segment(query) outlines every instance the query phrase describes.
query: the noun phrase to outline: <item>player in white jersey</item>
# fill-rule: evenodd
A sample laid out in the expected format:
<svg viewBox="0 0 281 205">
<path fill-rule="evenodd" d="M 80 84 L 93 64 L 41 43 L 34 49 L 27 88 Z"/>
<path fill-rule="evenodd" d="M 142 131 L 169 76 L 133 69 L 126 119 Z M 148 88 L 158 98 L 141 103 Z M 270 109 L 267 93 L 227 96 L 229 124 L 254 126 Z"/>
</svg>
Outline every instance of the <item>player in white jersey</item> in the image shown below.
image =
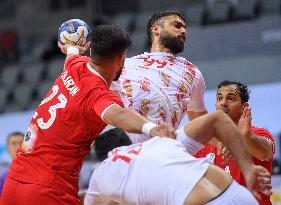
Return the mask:
<svg viewBox="0 0 281 205">
<path fill-rule="evenodd" d="M 108 156 L 98 167 L 93 173 L 85 199 L 84 205 L 101 204 L 105 205 L 112 201 L 123 204 L 164 205 L 199 205 L 203 204 L 212 205 L 226 204 L 233 205 L 258 205 L 258 203 L 252 194 L 245 188 L 239 185 L 227 174 L 222 169 L 210 164 L 207 159 L 199 159 L 195 158 L 191 155 L 197 151 L 214 136 L 224 143 L 232 152 L 237 160 L 246 180 L 248 188 L 254 195 L 258 197 L 257 190 L 269 193 L 271 188 L 268 171 L 264 167 L 254 165 L 252 160 L 243 143 L 238 146 L 232 145 L 241 142 L 241 134 L 236 126 L 226 114 L 221 111 L 217 111 L 200 117 L 192 121 L 177 131 L 178 140 L 166 138 L 155 137 L 143 143 L 139 143 L 128 146 L 119 147 L 109 152 Z M 108 139 L 104 138 L 95 145 L 96 152 L 100 158 L 106 154 L 99 151 L 110 150 L 114 147 L 112 144 L 119 146 L 122 144 L 116 143 L 116 137 L 113 131 L 113 135 L 109 133 Z M 122 139 L 123 143 L 128 145 L 128 141 Z"/>
<path fill-rule="evenodd" d="M 204 101 L 205 82 L 203 76 L 196 66 L 182 57 L 176 57 L 175 55 L 183 51 L 186 37 L 186 25 L 184 17 L 180 14 L 175 12 L 163 12 L 152 16 L 149 21 L 147 28 L 148 36 L 151 42 L 151 52 L 132 57 L 125 60 L 124 68 L 118 82 L 112 84 L 112 89 L 116 90 L 127 107 L 134 109 L 154 123 L 158 123 L 167 122 L 177 129 L 186 112 L 190 120 L 201 115 L 206 113 Z M 134 136 L 130 135 L 132 142 L 140 142 L 149 139 L 145 136 Z"/>
</svg>

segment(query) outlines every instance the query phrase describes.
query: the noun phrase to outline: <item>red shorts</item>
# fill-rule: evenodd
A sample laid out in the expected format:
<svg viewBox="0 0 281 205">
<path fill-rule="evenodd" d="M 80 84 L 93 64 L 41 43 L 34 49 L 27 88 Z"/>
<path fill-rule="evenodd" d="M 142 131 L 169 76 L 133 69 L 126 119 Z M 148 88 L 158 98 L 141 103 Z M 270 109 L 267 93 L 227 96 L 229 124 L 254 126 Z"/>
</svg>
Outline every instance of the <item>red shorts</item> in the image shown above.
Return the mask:
<svg viewBox="0 0 281 205">
<path fill-rule="evenodd" d="M 61 205 L 81 205 L 80 200 L 74 196 L 69 194 L 63 193 L 52 188 L 40 185 L 28 183 L 21 182 L 7 177 L 5 182 L 0 200 L 0 205 L 38 205 L 42 204 Z"/>
</svg>

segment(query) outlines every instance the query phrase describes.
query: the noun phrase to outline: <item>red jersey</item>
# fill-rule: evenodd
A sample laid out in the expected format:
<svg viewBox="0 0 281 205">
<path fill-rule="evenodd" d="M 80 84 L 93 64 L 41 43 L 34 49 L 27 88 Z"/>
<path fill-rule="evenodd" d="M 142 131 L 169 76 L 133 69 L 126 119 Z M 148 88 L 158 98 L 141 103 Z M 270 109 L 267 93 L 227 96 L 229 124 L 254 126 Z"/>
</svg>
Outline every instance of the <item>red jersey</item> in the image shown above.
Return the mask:
<svg viewBox="0 0 281 205">
<path fill-rule="evenodd" d="M 228 163 L 227 164 L 222 161 L 222 156 L 221 154 L 217 154 L 217 150 L 215 146 L 209 144 L 206 146 L 195 155 L 195 157 L 201 158 L 202 157 L 207 157 L 216 165 L 222 168 L 229 174 L 240 184 L 246 187 L 245 179 L 244 178 L 235 161 L 233 160 L 232 160 Z M 269 140 L 273 143 L 273 154 L 274 154 L 275 149 L 275 145 L 274 140 L 271 134 L 267 130 L 263 128 L 259 128 L 252 126 L 251 131 L 255 133 L 257 136 L 265 138 Z M 268 169 L 269 173 L 272 174 L 272 165 L 273 155 L 271 159 L 266 161 L 262 161 L 254 157 L 253 156 L 253 160 L 256 165 L 260 165 Z M 271 205 L 270 198 L 270 197 L 260 193 L 262 197 L 262 201 L 259 201 L 260 205 Z"/>
<path fill-rule="evenodd" d="M 34 114 L 24 139 L 23 147 L 18 152 L 16 158 L 13 162 L 8 176 L 19 181 L 38 184 L 51 187 L 66 193 L 77 195 L 78 191 L 78 178 L 83 159 L 90 149 L 91 144 L 101 131 L 105 128 L 106 124 L 102 119 L 103 112 L 111 105 L 116 104 L 123 106 L 121 99 L 112 91 L 110 91 L 105 80 L 89 65 L 90 58 L 83 56 L 75 55 L 66 60 L 64 70 L 54 83 L 47 96 L 41 103 Z"/>
</svg>

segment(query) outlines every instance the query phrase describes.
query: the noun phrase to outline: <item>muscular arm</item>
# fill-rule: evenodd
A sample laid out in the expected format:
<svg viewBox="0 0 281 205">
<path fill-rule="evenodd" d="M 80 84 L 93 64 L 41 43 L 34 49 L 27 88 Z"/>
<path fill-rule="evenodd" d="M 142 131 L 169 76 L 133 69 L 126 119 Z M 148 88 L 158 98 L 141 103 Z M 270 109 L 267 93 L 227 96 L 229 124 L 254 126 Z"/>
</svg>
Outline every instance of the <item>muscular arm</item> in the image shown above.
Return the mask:
<svg viewBox="0 0 281 205">
<path fill-rule="evenodd" d="M 187 115 L 189 119 L 189 121 L 190 121 L 207 113 L 207 111 L 199 112 L 188 111 L 187 114 Z"/>
<path fill-rule="evenodd" d="M 260 160 L 268 160 L 272 158 L 273 152 L 273 145 L 272 141 L 257 135 L 253 132 L 251 131 L 249 135 L 243 138 L 249 151 L 251 154 L 253 156 L 259 159 Z"/>
<path fill-rule="evenodd" d="M 144 123 L 148 122 L 147 120 L 135 111 L 123 108 L 120 106 L 116 104 L 114 104 L 106 111 L 103 117 L 103 119 L 106 123 L 122 129 L 128 132 L 135 133 L 141 133 L 142 127 Z"/>
</svg>

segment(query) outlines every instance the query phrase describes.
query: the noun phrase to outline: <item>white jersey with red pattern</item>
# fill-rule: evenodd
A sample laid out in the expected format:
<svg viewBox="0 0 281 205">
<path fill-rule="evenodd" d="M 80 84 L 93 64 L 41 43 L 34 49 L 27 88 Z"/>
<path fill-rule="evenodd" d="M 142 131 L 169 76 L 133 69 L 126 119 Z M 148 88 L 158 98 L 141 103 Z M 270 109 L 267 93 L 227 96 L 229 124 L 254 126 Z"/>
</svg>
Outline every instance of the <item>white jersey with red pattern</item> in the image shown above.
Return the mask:
<svg viewBox="0 0 281 205">
<path fill-rule="evenodd" d="M 205 81 L 201 73 L 195 65 L 181 57 L 176 57 L 172 54 L 164 52 L 152 52 L 150 53 L 146 53 L 126 59 L 123 71 L 118 81 L 112 84 L 111 89 L 116 90 L 123 101 L 126 107 L 132 108 L 151 121 L 158 124 L 165 122 L 171 124 L 176 129 L 177 129 L 186 111 L 202 112 L 206 110 L 204 102 Z M 135 142 L 136 136 L 132 137 L 130 136 L 132 141 Z M 138 142 L 146 140 L 147 139 L 139 139 Z"/>
<path fill-rule="evenodd" d="M 103 161 L 92 174 L 87 193 L 84 201 L 84 205 L 90 205 L 94 204 L 101 205 L 108 205 L 110 201 L 116 202 L 129 205 L 136 204 L 174 205 L 184 204 L 186 198 L 193 188 L 206 172 L 209 165 L 208 160 L 204 159 L 197 159 L 189 154 L 183 144 L 176 140 L 163 137 L 155 137 L 143 143 L 139 143 L 128 146 L 119 147 L 108 153 L 108 158 Z"/>
</svg>

